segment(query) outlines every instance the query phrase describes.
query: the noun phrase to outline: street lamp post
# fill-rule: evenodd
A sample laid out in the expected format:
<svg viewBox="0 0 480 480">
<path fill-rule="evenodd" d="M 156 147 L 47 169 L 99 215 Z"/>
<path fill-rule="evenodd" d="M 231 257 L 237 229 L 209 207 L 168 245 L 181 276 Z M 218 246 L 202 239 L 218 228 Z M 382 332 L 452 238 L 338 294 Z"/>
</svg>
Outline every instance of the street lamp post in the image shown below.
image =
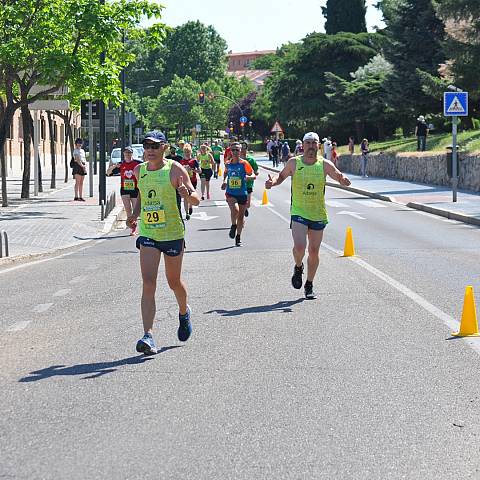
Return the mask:
<svg viewBox="0 0 480 480">
<path fill-rule="evenodd" d="M 103 100 L 99 100 L 99 125 L 100 129 L 99 136 L 100 149 L 99 162 L 99 204 L 105 203 L 106 201 L 106 131 L 106 117 L 105 104 Z M 103 51 L 100 55 L 100 63 L 103 65 L 105 62 L 105 52 Z M 99 5 L 104 5 L 106 0 L 99 0 Z"/>
</svg>

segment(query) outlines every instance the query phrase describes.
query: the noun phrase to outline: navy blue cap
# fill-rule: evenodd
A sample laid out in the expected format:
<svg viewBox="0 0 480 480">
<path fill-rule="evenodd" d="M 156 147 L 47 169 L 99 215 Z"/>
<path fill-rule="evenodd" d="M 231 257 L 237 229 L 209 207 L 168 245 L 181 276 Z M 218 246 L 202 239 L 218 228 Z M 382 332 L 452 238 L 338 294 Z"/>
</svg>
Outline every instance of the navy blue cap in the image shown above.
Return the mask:
<svg viewBox="0 0 480 480">
<path fill-rule="evenodd" d="M 167 141 L 165 136 L 163 132 L 157 131 L 152 131 L 145 134 L 144 141 L 148 140 L 157 143 L 165 142 Z"/>
</svg>

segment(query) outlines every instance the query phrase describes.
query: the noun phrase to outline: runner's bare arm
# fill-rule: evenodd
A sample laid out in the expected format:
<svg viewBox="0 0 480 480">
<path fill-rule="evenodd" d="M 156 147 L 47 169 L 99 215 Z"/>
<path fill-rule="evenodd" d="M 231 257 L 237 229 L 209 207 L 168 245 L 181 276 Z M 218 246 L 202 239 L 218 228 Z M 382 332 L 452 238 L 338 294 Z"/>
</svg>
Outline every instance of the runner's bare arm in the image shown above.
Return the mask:
<svg viewBox="0 0 480 480">
<path fill-rule="evenodd" d="M 196 206 L 200 204 L 200 198 L 194 189 L 188 174 L 186 170 L 183 166 L 178 163 L 173 163 L 170 178 L 172 184 L 177 190 L 181 197 L 187 200 L 189 204 Z"/>
<path fill-rule="evenodd" d="M 339 171 L 331 161 L 324 159 L 324 168 L 325 174 L 329 176 L 333 179 L 337 181 L 342 185 L 344 186 L 348 186 L 352 183 L 351 182 L 343 173 Z"/>
<path fill-rule="evenodd" d="M 265 188 L 269 189 L 275 186 L 279 185 L 290 176 L 293 176 L 296 168 L 296 158 L 291 158 L 287 163 L 283 169 L 276 177 L 272 178 L 270 174 L 269 177 L 265 184 Z"/>
</svg>

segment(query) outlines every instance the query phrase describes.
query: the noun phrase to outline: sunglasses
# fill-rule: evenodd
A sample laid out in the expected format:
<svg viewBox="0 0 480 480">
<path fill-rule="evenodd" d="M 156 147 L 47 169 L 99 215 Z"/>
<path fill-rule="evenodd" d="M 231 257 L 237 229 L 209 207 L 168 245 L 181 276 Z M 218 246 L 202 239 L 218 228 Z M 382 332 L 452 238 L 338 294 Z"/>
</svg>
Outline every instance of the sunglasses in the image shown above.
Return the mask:
<svg viewBox="0 0 480 480">
<path fill-rule="evenodd" d="M 160 148 L 162 146 L 166 144 L 162 142 L 160 143 L 144 143 L 143 146 L 144 150 L 152 149 L 156 150 Z"/>
</svg>

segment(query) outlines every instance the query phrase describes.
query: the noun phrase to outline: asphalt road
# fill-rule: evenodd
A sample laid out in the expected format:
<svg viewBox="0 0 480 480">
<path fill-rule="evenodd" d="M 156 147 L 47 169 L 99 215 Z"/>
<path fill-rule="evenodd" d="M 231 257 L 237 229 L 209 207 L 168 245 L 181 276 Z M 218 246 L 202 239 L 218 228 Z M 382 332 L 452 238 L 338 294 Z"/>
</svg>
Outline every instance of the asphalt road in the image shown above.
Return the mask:
<svg viewBox="0 0 480 480">
<path fill-rule="evenodd" d="M 213 201 L 205 201 L 189 222 L 184 270 L 194 314 L 192 339 L 181 345 L 176 338 L 177 309 L 161 273 L 158 288 L 156 338 L 163 351 L 147 359 L 134 353 L 135 341 L 142 335 L 139 313 L 140 278 L 134 241 L 124 229 L 71 255 L 0 272 L 2 307 L 0 314 L 0 479 L 157 479 L 440 479 L 480 479 L 479 342 L 450 339 L 451 323 L 460 318 L 465 285 L 480 286 L 480 229 L 333 189 L 327 189 L 330 219 L 316 282 L 317 300 L 307 301 L 289 285 L 292 267 L 288 214 L 289 184 L 269 192 L 270 206 L 252 208 L 240 249 L 228 237 L 229 215 L 217 183 Z M 353 229 L 358 259 L 352 260 L 340 257 L 347 225 Z M 255 194 L 259 204 L 263 188 L 258 185 Z"/>
</svg>

